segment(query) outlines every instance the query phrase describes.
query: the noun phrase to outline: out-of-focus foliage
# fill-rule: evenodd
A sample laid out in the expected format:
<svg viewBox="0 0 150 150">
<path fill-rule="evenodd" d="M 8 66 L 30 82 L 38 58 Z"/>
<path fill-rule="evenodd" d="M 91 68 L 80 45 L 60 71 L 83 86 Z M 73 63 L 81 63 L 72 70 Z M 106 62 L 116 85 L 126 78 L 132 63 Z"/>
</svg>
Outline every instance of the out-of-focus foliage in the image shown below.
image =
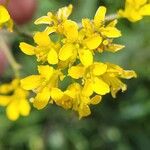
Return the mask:
<svg viewBox="0 0 150 150">
<path fill-rule="evenodd" d="M 126 45 L 126 48 L 115 55 L 105 52 L 101 57 L 102 60 L 106 60 L 121 65 L 125 68 L 129 68 L 134 70 L 138 73 L 138 78 L 128 82 L 128 90 L 124 93 L 120 93 L 115 100 L 110 96 L 105 96 L 100 104 L 93 108 L 93 114 L 87 118 L 80 120 L 78 118 L 75 114 L 70 111 L 65 111 L 62 109 L 55 106 L 51 105 L 40 111 L 33 109 L 31 115 L 26 118 L 20 118 L 17 122 L 12 122 L 7 119 L 5 115 L 4 109 L 0 108 L 0 150 L 21 150 L 25 149 L 34 150 L 41 150 L 45 149 L 56 150 L 114 150 L 150 150 L 150 75 L 150 35 L 149 30 L 150 18 L 146 17 L 143 21 L 132 24 L 126 20 L 120 20 L 118 27 L 122 32 L 123 36 L 116 42 Z M 50 10 L 56 10 L 60 7 L 72 3 L 74 6 L 74 15 L 71 17 L 75 20 L 79 20 L 84 17 L 92 17 L 99 5 L 106 5 L 110 13 L 114 12 L 124 4 L 119 0 L 114 1 L 110 0 L 45 0 L 43 1 L 39 0 L 39 6 L 37 14 L 38 17 L 46 13 Z M 22 75 L 25 76 L 31 74 L 31 72 L 36 65 L 34 59 L 24 55 L 19 51 L 18 46 L 20 41 L 25 39 L 15 38 L 12 41 L 12 46 L 14 54 L 22 65 L 24 69 L 22 69 Z M 36 28 L 32 24 L 28 26 L 28 31 L 36 31 Z M 3 78 L 6 81 L 10 75 L 10 71 L 9 70 Z"/>
</svg>

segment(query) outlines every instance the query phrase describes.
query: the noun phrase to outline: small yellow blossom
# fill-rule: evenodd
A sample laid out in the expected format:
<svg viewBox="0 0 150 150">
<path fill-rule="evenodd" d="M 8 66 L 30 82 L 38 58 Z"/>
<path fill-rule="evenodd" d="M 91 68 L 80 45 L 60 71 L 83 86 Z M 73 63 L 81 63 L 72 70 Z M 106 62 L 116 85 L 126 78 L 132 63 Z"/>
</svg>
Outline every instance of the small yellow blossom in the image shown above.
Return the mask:
<svg viewBox="0 0 150 150">
<path fill-rule="evenodd" d="M 64 7 L 58 10 L 59 11 L 55 14 L 51 13 L 53 12 L 49 12 L 48 11 L 47 16 L 44 16 L 36 20 L 35 23 L 36 25 L 41 24 L 45 24 L 49 25 L 46 29 L 45 31 L 50 34 L 54 32 L 58 32 L 62 33 L 63 32 L 62 28 L 62 24 L 65 23 L 65 22 L 71 14 L 72 12 L 72 7 L 73 9 L 72 5 L 67 6 L 69 7 Z"/>
<path fill-rule="evenodd" d="M 80 65 L 76 66 L 72 66 L 68 71 L 68 74 L 73 78 L 77 78 L 75 79 L 82 78 L 82 81 L 84 81 L 86 85 L 87 86 L 91 87 L 92 91 L 96 93 L 97 94 L 104 95 L 110 92 L 110 88 L 109 88 L 108 84 L 105 83 L 101 77 L 101 75 L 105 73 L 107 70 L 107 65 L 103 63 L 97 62 L 94 63 L 90 66 L 89 67 L 85 67 Z M 77 71 L 78 73 L 78 74 L 76 73 Z"/>
<path fill-rule="evenodd" d="M 123 10 L 119 10 L 118 14 L 119 16 L 120 17 L 127 18 L 129 21 L 134 22 L 141 20 L 144 16 L 150 16 L 150 4 L 148 0 L 126 0 L 125 5 L 125 9 Z"/>
<path fill-rule="evenodd" d="M 131 70 L 122 70 L 124 69 L 119 66 L 114 64 L 108 63 L 107 64 L 107 69 L 106 73 L 102 75 L 103 80 L 110 86 L 110 90 L 112 95 L 115 99 L 116 95 L 116 93 L 120 90 L 122 90 L 122 92 L 126 90 L 127 88 L 126 84 L 125 84 L 119 79 L 127 79 L 136 78 L 137 76 L 135 72 Z"/>
<path fill-rule="evenodd" d="M 45 63 L 43 62 L 48 62 L 50 64 L 57 64 L 58 62 L 58 51 L 60 48 L 60 47 L 59 43 L 55 43 L 50 39 L 49 35 L 48 35 L 44 32 L 37 32 L 34 36 L 34 40 L 37 45 L 38 46 L 33 46 L 24 42 L 21 42 L 20 44 L 20 48 L 25 54 L 30 55 L 36 55 L 37 59 L 37 61 L 41 62 Z"/>
<path fill-rule="evenodd" d="M 57 105 L 62 107 L 66 109 L 70 109 L 71 108 L 79 113 L 79 118 L 85 117 L 91 114 L 90 108 L 89 105 L 95 105 L 99 103 L 101 101 L 102 97 L 100 96 L 92 96 L 93 93 L 92 92 L 88 92 L 88 87 L 83 87 L 79 84 L 77 83 L 73 83 L 75 84 L 71 84 L 63 94 L 63 96 L 61 97 L 58 98 L 60 99 L 55 100 L 55 102 Z"/>
<path fill-rule="evenodd" d="M 47 65 L 40 65 L 42 66 L 38 66 L 39 75 L 32 75 L 25 78 L 21 80 L 21 86 L 26 90 L 31 90 L 37 94 L 36 97 L 31 99 L 35 108 L 41 109 L 45 107 L 50 101 L 51 94 L 55 89 L 55 92 L 58 86 L 58 81 L 61 80 L 62 80 L 62 72 L 61 74 L 60 70 L 56 70 L 52 67 Z M 57 92 L 56 93 L 57 95 Z"/>
<path fill-rule="evenodd" d="M 114 20 L 107 24 L 106 23 L 105 21 L 106 9 L 104 6 L 100 6 L 102 7 L 99 7 L 96 13 L 93 21 L 92 21 L 88 19 L 83 19 L 82 18 L 83 32 L 85 32 L 87 38 L 85 39 L 85 43 L 89 49 L 95 49 L 101 51 L 106 50 L 115 52 L 123 48 L 124 47 L 116 44 L 115 47 L 112 48 L 112 47 L 114 44 L 112 43 L 113 39 L 113 38 L 117 38 L 121 36 L 121 32 L 115 27 L 117 23 L 117 20 Z"/>
<path fill-rule="evenodd" d="M 27 99 L 28 95 L 28 92 L 21 88 L 20 85 L 20 81 L 19 79 L 15 79 L 9 84 L 4 84 L 0 86 L 0 106 L 6 107 L 6 112 L 7 116 L 10 120 L 14 121 L 18 119 L 20 115 L 23 116 L 28 116 L 30 112 L 30 107 L 29 103 Z"/>
<path fill-rule="evenodd" d="M 12 19 L 11 19 L 9 14 L 6 8 L 2 5 L 0 5 L 0 29 L 5 26 L 7 28 L 8 28 L 9 31 L 12 31 L 13 26 L 13 22 Z"/>
</svg>

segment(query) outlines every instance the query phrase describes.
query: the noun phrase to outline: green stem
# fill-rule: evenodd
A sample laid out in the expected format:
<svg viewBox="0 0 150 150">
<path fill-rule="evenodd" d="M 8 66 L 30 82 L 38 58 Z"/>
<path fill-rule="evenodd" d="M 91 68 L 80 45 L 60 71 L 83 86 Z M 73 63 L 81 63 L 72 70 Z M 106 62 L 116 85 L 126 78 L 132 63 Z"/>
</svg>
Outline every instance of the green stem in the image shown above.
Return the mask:
<svg viewBox="0 0 150 150">
<path fill-rule="evenodd" d="M 6 42 L 2 36 L 0 36 L 0 47 L 1 49 L 0 50 L 3 51 L 4 55 L 5 54 L 8 61 L 14 72 L 15 76 L 15 77 L 19 77 L 20 75 L 19 71 L 20 73 L 20 68 L 21 68 L 20 64 L 16 62 L 16 61 L 7 44 L 6 43 Z"/>
<path fill-rule="evenodd" d="M 33 38 L 32 34 L 31 34 L 24 32 L 22 32 L 15 24 L 14 29 L 14 33 L 15 33 L 22 37 L 29 39 L 33 39 Z"/>
</svg>

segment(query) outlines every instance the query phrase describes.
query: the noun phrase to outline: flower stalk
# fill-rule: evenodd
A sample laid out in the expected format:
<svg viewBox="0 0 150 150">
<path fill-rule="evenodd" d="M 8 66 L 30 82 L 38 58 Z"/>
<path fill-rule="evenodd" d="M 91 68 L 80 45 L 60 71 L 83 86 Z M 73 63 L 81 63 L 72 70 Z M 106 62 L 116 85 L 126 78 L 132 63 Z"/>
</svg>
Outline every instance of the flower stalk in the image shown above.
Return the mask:
<svg viewBox="0 0 150 150">
<path fill-rule="evenodd" d="M 20 72 L 19 74 L 20 71 L 19 71 L 21 67 L 21 66 L 15 59 L 8 46 L 5 39 L 1 36 L 3 35 L 0 35 L 0 44 L 1 52 L 2 50 L 4 54 L 5 54 L 8 61 L 14 72 L 15 76 L 15 77 L 19 77 Z"/>
</svg>

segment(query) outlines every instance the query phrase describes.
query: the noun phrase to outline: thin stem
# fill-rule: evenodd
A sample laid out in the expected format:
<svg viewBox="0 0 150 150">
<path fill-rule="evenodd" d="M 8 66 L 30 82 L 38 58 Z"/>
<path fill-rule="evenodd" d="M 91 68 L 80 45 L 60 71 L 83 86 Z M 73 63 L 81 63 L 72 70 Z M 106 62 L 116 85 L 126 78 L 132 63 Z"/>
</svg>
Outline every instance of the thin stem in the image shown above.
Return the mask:
<svg viewBox="0 0 150 150">
<path fill-rule="evenodd" d="M 0 30 L 0 33 L 4 34 L 8 37 L 13 35 L 17 35 L 24 38 L 31 39 L 32 41 L 33 37 L 32 34 L 25 32 L 21 31 L 16 25 L 13 27 L 13 32 L 10 32 L 4 29 Z"/>
<path fill-rule="evenodd" d="M 111 21 L 119 18 L 117 14 L 112 14 L 105 17 L 105 22 Z M 82 23 L 79 22 L 78 24 L 79 28 L 82 28 Z"/>
<path fill-rule="evenodd" d="M 116 14 L 113 14 L 106 16 L 105 21 L 108 22 L 106 21 L 111 21 L 117 19 L 118 19 L 118 15 Z"/>
<path fill-rule="evenodd" d="M 15 59 L 8 46 L 6 43 L 6 42 L 2 36 L 0 34 L 0 47 L 1 49 L 0 50 L 3 51 L 4 55 L 5 54 L 8 61 L 14 72 L 16 77 L 19 77 L 20 72 L 19 74 L 20 71 L 19 71 L 21 67 L 20 64 L 17 63 Z"/>
<path fill-rule="evenodd" d="M 19 36 L 24 37 L 29 39 L 33 39 L 32 34 L 31 34 L 24 32 L 22 32 L 15 24 L 14 29 L 14 33 L 18 34 Z"/>
</svg>

